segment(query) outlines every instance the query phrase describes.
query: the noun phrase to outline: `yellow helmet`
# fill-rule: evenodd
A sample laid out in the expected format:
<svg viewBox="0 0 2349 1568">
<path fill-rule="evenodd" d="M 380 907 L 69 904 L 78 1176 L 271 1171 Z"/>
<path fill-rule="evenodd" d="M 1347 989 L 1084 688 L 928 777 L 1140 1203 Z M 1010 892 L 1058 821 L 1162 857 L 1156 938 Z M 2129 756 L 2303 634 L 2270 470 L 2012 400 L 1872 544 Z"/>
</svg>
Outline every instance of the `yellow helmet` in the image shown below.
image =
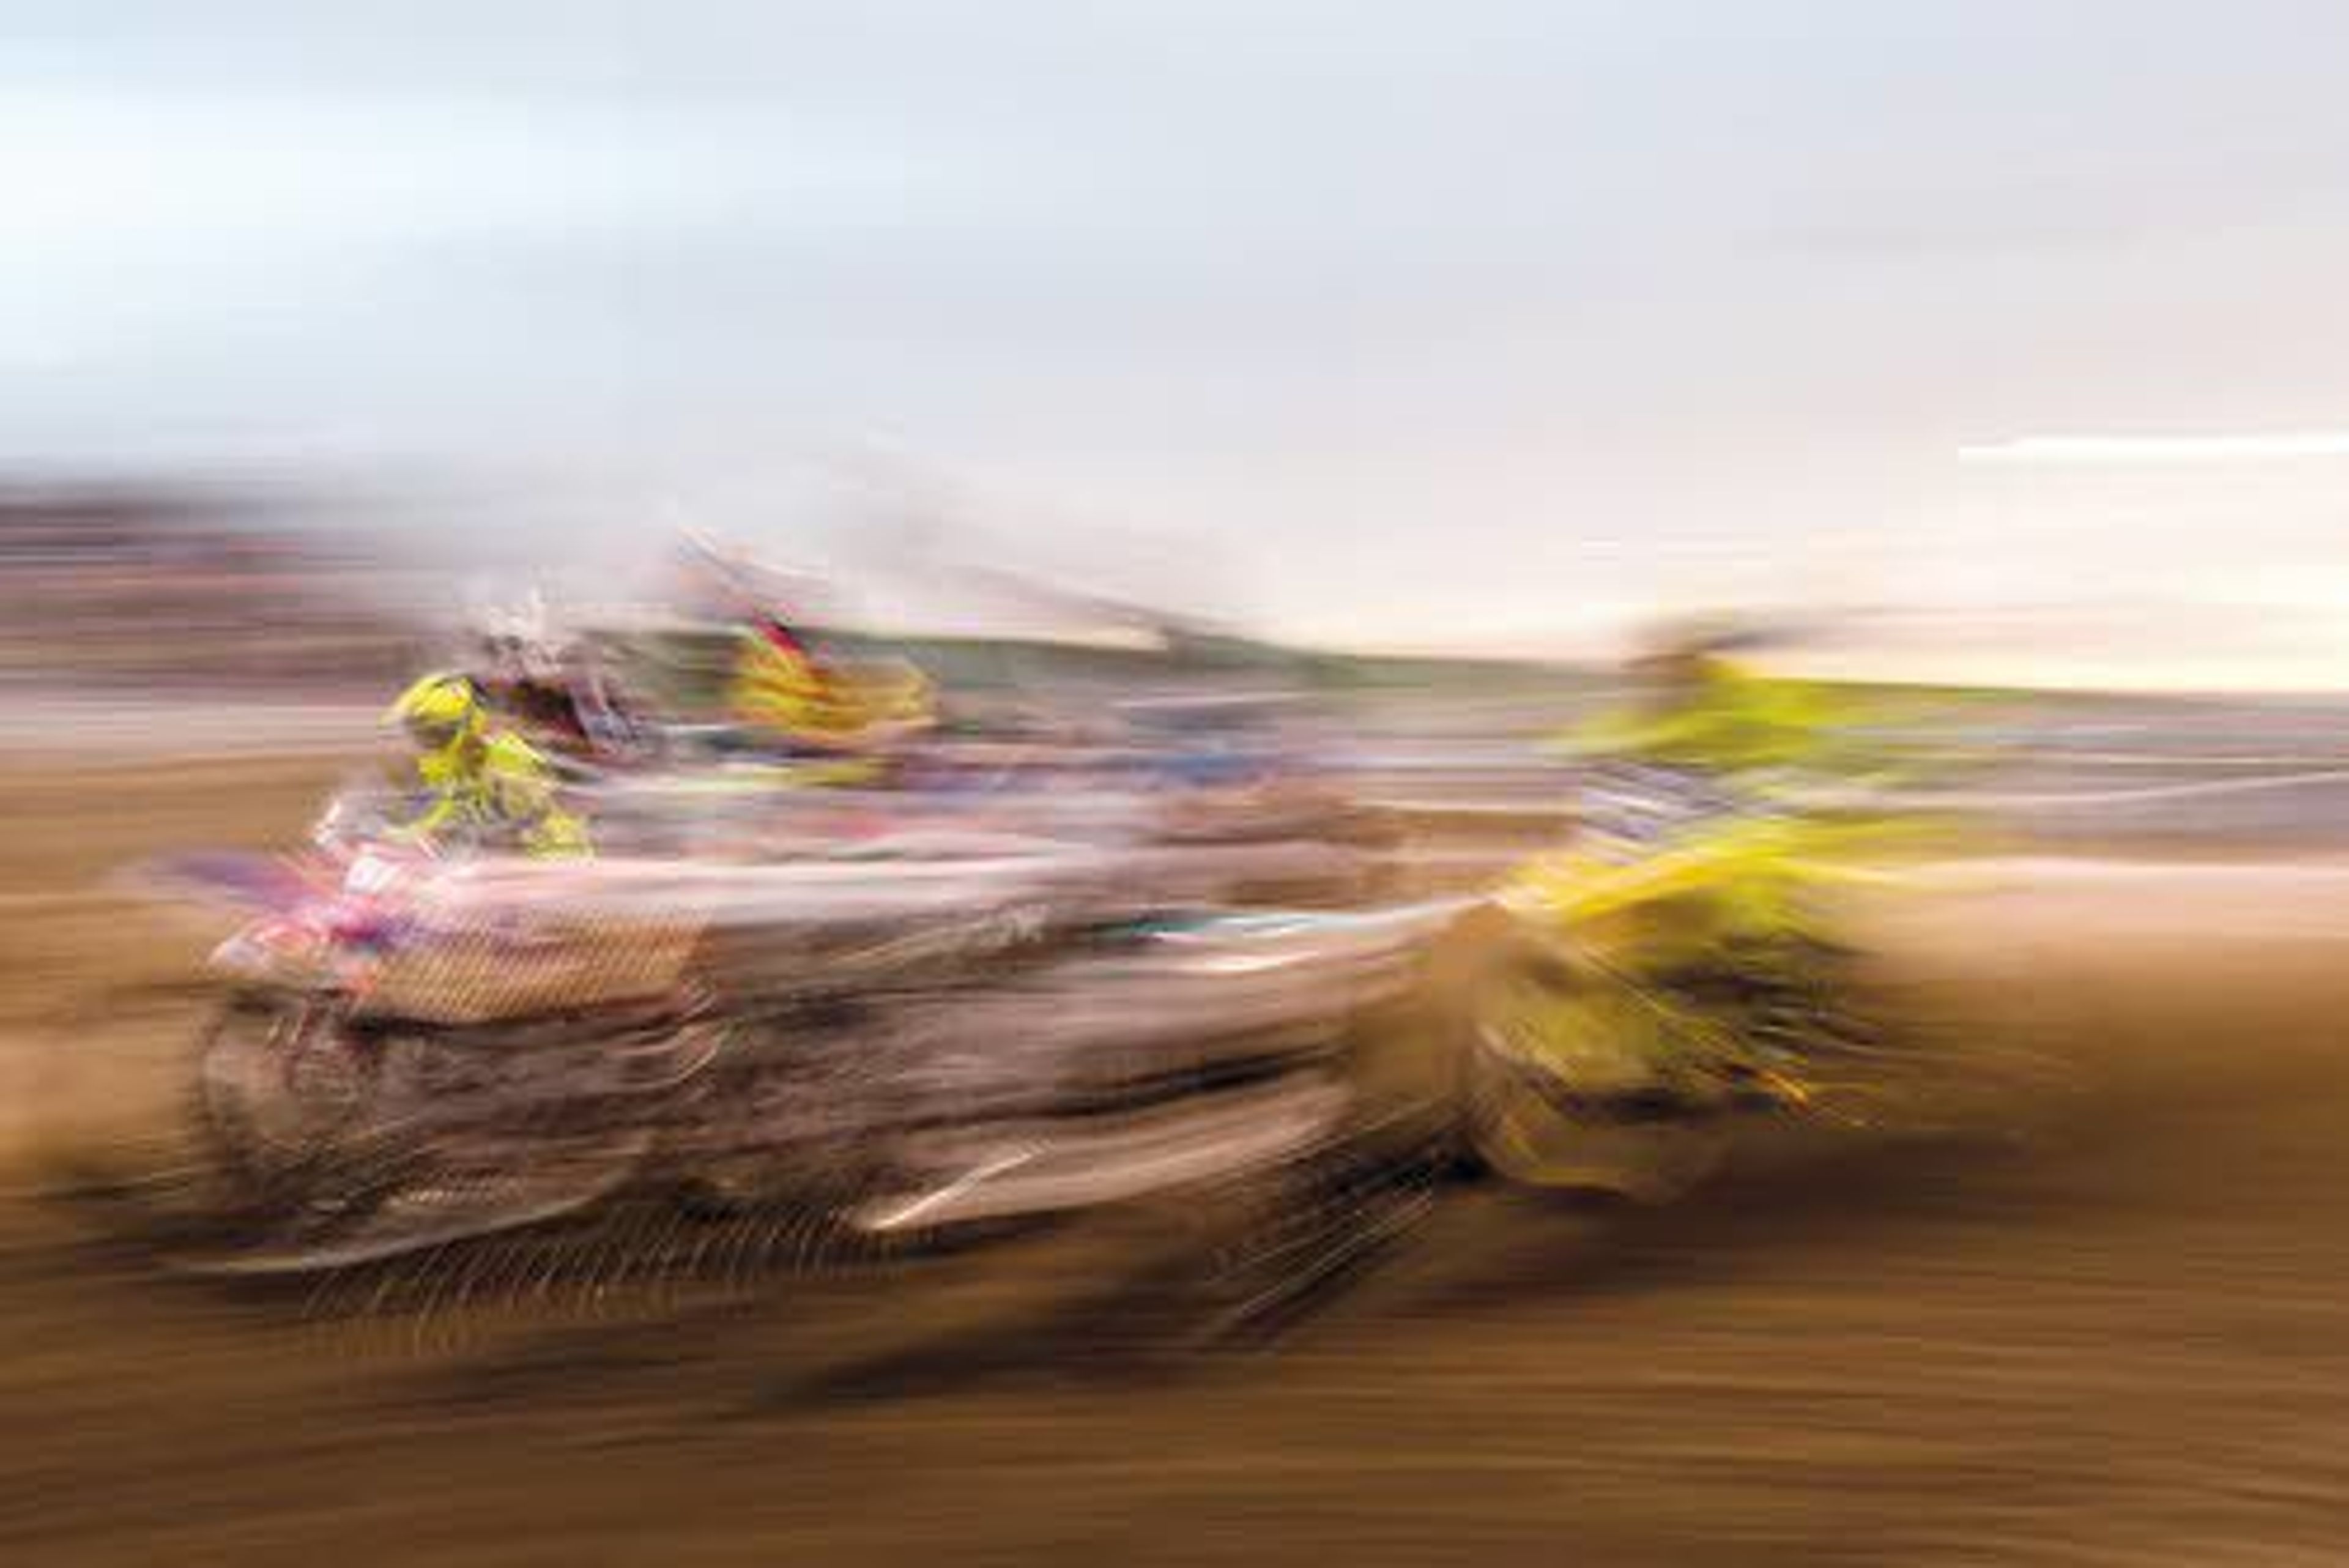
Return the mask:
<svg viewBox="0 0 2349 1568">
<path fill-rule="evenodd" d="M 421 751 L 440 752 L 481 729 L 482 717 L 479 695 L 471 680 L 460 674 L 436 672 L 419 679 L 398 698 L 385 715 L 384 722 L 402 725 Z"/>
</svg>

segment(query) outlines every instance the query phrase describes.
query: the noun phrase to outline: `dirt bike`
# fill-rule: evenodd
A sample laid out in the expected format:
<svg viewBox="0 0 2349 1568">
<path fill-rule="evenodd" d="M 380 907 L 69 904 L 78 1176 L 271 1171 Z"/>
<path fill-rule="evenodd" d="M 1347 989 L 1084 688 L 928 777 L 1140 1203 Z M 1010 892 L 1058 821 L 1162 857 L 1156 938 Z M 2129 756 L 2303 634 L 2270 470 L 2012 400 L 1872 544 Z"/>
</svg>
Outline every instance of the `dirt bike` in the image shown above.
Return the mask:
<svg viewBox="0 0 2349 1568">
<path fill-rule="evenodd" d="M 1154 907 L 1131 858 L 1086 852 L 890 863 L 730 867 L 677 862 L 547 864 L 434 858 L 377 842 L 348 811 L 333 815 L 297 862 L 182 861 L 177 881 L 243 906 L 254 918 L 214 955 L 231 992 L 200 1049 L 194 1107 L 238 1235 L 227 1266 L 250 1272 L 340 1267 L 556 1219 L 634 1190 L 673 1189 L 727 1209 L 789 1213 L 834 1241 L 904 1236 L 1119 1202 L 1270 1169 L 1339 1134 L 1352 1105 L 1340 1058 L 1356 1019 L 1403 993 L 1432 917 L 1174 915 Z"/>
<path fill-rule="evenodd" d="M 1859 996 L 1857 953 L 1841 939 L 1830 894 L 1839 887 L 1874 878 L 1916 839 L 1912 826 L 1887 818 L 1733 802 L 1716 791 L 1660 791 L 1653 777 L 1619 783 L 1604 802 L 1620 826 L 1521 865 L 1475 923 L 1475 961 L 1461 1009 L 1464 1137 L 1477 1161 L 1512 1179 L 1539 1187 L 1597 1189 L 1653 1203 L 1678 1195 L 1720 1162 L 1742 1121 L 1760 1117 L 1866 1121 L 1881 1114 L 1891 1054 Z"/>
<path fill-rule="evenodd" d="M 323 828 L 311 852 L 290 862 L 195 858 L 168 868 L 176 885 L 243 908 L 251 917 L 212 957 L 227 993 L 199 1043 L 191 1118 L 217 1187 L 216 1208 L 239 1233 L 251 1267 L 285 1256 L 345 1262 L 543 1220 L 585 1207 L 625 1183 L 651 1141 L 633 1106 L 667 1096 L 703 1068 L 713 1046 L 682 977 L 697 934 L 688 924 L 659 928 L 583 919 L 560 931 L 489 914 L 461 897 L 462 869 L 415 849 L 381 843 L 351 848 Z"/>
</svg>

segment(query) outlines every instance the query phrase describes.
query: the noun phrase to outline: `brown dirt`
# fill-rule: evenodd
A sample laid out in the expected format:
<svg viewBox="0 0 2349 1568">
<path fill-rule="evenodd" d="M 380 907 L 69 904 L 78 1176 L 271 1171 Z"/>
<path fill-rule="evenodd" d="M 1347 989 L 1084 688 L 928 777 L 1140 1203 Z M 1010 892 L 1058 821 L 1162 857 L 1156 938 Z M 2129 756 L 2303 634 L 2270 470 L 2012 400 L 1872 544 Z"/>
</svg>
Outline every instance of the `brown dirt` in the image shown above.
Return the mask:
<svg viewBox="0 0 2349 1568">
<path fill-rule="evenodd" d="M 672 1300 L 636 1290 L 386 1311 L 181 1278 L 44 1187 L 64 1162 L 127 1155 L 168 1104 L 181 1045 L 200 1009 L 199 941 L 94 886 L 122 860 L 167 846 L 267 841 L 296 827 L 331 768 L 254 763 L 26 772 L 2 776 L 0 1066 L 17 1174 L 0 1205 L 0 1561 L 13 1563 L 1170 1563 L 1321 1560 L 1349 1563 L 2333 1563 L 2349 1550 L 2349 879 L 2280 867 L 2032 872 L 1887 920 L 1919 1006 L 1961 1038 L 2060 1056 L 2075 1088 L 2027 1140 L 1817 1150 L 1736 1170 L 1668 1213 L 1611 1217 L 1483 1189 L 1454 1192 L 1396 1254 L 1269 1350 L 1170 1356 L 1135 1260 L 1164 1252 L 1143 1222 L 1082 1227 L 868 1277 Z"/>
</svg>

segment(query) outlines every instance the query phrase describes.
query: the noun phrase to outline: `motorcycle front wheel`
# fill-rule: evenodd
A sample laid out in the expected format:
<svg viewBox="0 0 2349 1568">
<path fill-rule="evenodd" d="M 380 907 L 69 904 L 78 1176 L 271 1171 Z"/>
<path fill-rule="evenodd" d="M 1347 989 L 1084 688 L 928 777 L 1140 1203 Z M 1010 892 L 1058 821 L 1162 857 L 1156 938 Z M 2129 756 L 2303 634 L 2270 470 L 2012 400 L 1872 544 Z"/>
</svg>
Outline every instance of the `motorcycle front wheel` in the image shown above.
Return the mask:
<svg viewBox="0 0 2349 1568">
<path fill-rule="evenodd" d="M 353 1032 L 340 1010 L 316 998 L 253 996 L 232 999 L 207 1026 L 199 1048 L 194 1084 L 194 1120 L 218 1171 L 246 1201 L 272 1206 L 297 1200 L 296 1189 L 361 1154 L 378 1089 L 382 1063 L 371 1042 Z"/>
<path fill-rule="evenodd" d="M 1479 1164 L 1511 1181 L 1536 1188 L 1608 1194 L 1649 1205 L 1669 1202 L 1711 1174 L 1728 1151 L 1732 1135 L 1717 1108 L 1688 1106 L 1662 1085 L 1650 1081 L 1637 1055 L 1612 1035 L 1620 1019 L 1573 980 L 1505 971 L 1489 976 L 1472 993 L 1463 1023 L 1463 1106 L 1467 1143 Z M 1537 1002 L 1544 1039 L 1526 1039 L 1528 999 Z"/>
</svg>

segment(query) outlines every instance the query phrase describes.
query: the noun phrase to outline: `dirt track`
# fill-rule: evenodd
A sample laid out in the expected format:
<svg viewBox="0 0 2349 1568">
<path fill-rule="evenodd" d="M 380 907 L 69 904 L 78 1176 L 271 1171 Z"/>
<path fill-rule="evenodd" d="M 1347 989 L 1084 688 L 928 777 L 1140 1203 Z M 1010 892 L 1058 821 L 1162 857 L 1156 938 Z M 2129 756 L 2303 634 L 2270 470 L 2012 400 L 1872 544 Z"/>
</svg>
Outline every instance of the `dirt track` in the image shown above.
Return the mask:
<svg viewBox="0 0 2349 1568">
<path fill-rule="evenodd" d="M 1464 1189 L 1376 1270 L 1268 1352 L 1173 1357 L 1134 1264 L 1156 1244 L 1133 1228 L 1077 1230 L 880 1278 L 676 1300 L 626 1287 L 384 1314 L 170 1277 L 80 1210 L 37 1195 L 60 1162 L 125 1154 L 168 1099 L 171 1054 L 189 1023 L 194 937 L 163 936 L 85 888 L 107 867 L 152 846 L 281 834 L 319 777 L 248 763 L 160 777 L 133 769 L 8 778 L 0 1072 L 15 1159 L 0 1203 L 0 1560 L 14 1563 L 1176 1563 L 1320 1558 L 1347 1563 L 2338 1563 L 2349 1545 L 2349 873 L 2247 867 L 2024 867 L 1893 923 L 1922 1012 L 1968 1038 L 2054 1052 L 2075 1075 L 2073 1102 L 2024 1143 L 1816 1152 L 1725 1179 L 1672 1212 L 1623 1219 Z"/>
</svg>

